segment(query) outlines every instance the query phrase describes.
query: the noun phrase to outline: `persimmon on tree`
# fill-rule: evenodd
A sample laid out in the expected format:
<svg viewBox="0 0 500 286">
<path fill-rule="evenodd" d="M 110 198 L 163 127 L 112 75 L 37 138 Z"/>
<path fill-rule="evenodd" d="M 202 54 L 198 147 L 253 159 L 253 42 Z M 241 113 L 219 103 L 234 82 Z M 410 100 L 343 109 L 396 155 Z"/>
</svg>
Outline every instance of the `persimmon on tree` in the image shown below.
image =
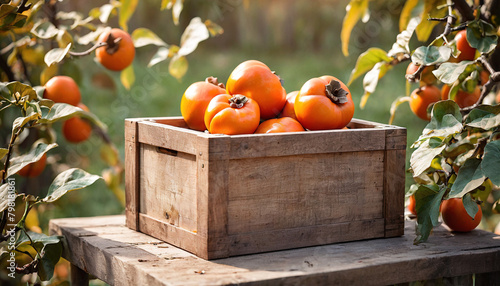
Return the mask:
<svg viewBox="0 0 500 286">
<path fill-rule="evenodd" d="M 440 100 L 425 107 L 429 122 L 416 142 L 412 144 L 413 151 L 410 162 L 414 183 L 407 192 L 407 196 L 414 196 L 417 216 L 416 238 L 415 243 L 426 241 L 433 227 L 437 225 L 441 202 L 459 198 L 471 220 L 480 212 L 481 208 L 500 212 L 500 202 L 498 189 L 500 183 L 500 107 L 493 98 L 499 89 L 500 75 L 500 49 L 498 45 L 500 18 L 500 0 L 473 1 L 457 0 L 407 0 L 402 7 L 399 23 L 400 33 L 390 49 L 370 48 L 359 56 L 348 83 L 363 75 L 364 94 L 360 105 L 365 105 L 370 95 L 374 93 L 378 83 L 394 66 L 410 62 L 419 68 L 408 69 L 406 76 L 409 85 L 415 82 L 424 87 L 427 83 L 418 80 L 430 69 L 437 80 L 436 84 L 444 86 L 447 100 Z M 361 17 L 368 14 L 369 0 L 352 0 L 349 4 L 341 33 L 343 53 L 347 56 L 351 31 Z M 394 95 L 390 122 L 398 115 L 396 107 L 411 100 L 408 95 L 398 97 Z M 413 38 L 419 43 L 413 48 Z M 474 93 L 479 88 L 480 94 Z"/>
<path fill-rule="evenodd" d="M 221 33 L 222 29 L 210 20 L 202 21 L 198 16 L 192 19 L 183 32 L 179 44 L 167 44 L 151 30 L 139 27 L 129 33 L 128 22 L 139 4 L 138 0 L 112 0 L 99 7 L 94 7 L 87 15 L 77 11 L 60 11 L 60 1 L 34 0 L 0 1 L 0 120 L 1 124 L 0 161 L 0 245 L 4 250 L 10 238 L 15 239 L 14 247 L 9 248 L 16 253 L 16 271 L 18 283 L 23 275 L 33 275 L 32 284 L 51 280 L 55 266 L 61 256 L 63 245 L 61 237 L 42 234 L 38 226 L 31 228 L 27 222 L 30 216 L 41 213 L 39 206 L 52 203 L 71 191 L 84 188 L 102 178 L 119 200 L 124 200 L 124 192 L 121 186 L 124 168 L 115 146 L 108 136 L 106 127 L 95 114 L 88 111 L 81 101 L 92 103 L 92 95 L 81 93 L 77 81 L 66 74 L 62 66 L 78 57 L 95 56 L 100 65 L 112 71 L 120 72 L 120 79 L 125 88 L 130 88 L 134 83 L 134 60 L 136 49 L 150 45 L 156 46 L 157 50 L 147 66 L 168 62 L 170 75 L 180 79 L 187 70 L 187 55 L 193 52 L 201 41 Z M 72 162 L 61 162 L 58 146 L 72 142 L 77 143 L 87 140 L 92 133 L 102 139 L 101 150 L 103 160 L 109 167 L 102 171 L 102 177 L 71 166 Z M 160 10 L 172 11 L 173 24 L 178 25 L 184 0 L 159 1 Z M 28 190 L 22 187 L 29 180 L 39 180 L 41 172 L 51 167 L 46 177 L 53 176 L 51 185 L 37 184 L 40 189 L 47 187 L 47 190 Z M 60 131 L 67 140 L 59 140 L 55 134 L 56 122 L 64 122 Z M 111 27 L 109 19 L 117 17 L 119 27 Z M 11 252 L 1 252 L 0 262 L 4 261 Z M 10 216 L 13 212 L 22 214 L 15 219 Z M 79 68 L 74 64 L 72 70 Z"/>
</svg>

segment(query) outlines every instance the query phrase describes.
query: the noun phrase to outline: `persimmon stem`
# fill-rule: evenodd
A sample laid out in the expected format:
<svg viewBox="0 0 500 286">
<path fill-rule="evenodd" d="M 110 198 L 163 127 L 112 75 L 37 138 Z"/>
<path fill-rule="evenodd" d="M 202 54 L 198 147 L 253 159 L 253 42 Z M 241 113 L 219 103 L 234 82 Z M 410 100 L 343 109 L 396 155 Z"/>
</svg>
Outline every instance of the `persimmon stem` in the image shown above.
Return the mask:
<svg viewBox="0 0 500 286">
<path fill-rule="evenodd" d="M 109 46 L 108 42 L 106 41 L 102 42 L 99 42 L 87 50 L 82 52 L 74 52 L 70 51 L 69 54 L 72 56 L 77 56 L 77 57 L 81 56 L 85 56 L 90 54 L 97 49 L 101 47 L 108 46 Z M 119 43 L 121 40 L 121 38 L 117 38 L 112 42 L 115 44 Z"/>
<path fill-rule="evenodd" d="M 347 97 L 348 93 L 347 91 L 343 89 L 339 81 L 332 79 L 325 87 L 326 94 L 327 96 L 333 103 L 338 104 L 343 104 L 347 102 L 349 102 L 348 101 Z"/>
<path fill-rule="evenodd" d="M 223 83 L 219 83 L 218 79 L 217 78 L 217 77 L 210 76 L 205 79 L 205 82 L 212 84 L 213 84 L 224 89 L 225 89 L 225 85 Z"/>
<path fill-rule="evenodd" d="M 229 100 L 230 107 L 239 109 L 240 108 L 241 108 L 248 102 L 248 98 L 242 95 L 236 94 L 238 95 L 235 95 L 231 98 Z"/>
</svg>

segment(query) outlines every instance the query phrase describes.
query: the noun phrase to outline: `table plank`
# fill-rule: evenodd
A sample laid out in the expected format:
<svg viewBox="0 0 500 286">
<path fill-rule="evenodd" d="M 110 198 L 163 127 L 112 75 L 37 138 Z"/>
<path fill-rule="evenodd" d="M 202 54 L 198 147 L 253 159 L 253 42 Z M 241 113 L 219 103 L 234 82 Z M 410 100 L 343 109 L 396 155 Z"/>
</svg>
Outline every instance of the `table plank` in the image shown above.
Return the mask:
<svg viewBox="0 0 500 286">
<path fill-rule="evenodd" d="M 56 219 L 50 222 L 50 233 L 66 236 L 69 251 L 65 251 L 64 257 L 81 269 L 112 285 L 225 285 L 243 283 L 247 285 L 323 285 L 382 285 L 465 275 L 476 273 L 497 272 L 492 274 L 498 276 L 500 272 L 500 236 L 486 231 L 476 230 L 469 233 L 451 233 L 443 227 L 436 228 L 427 242 L 419 245 L 413 245 L 414 236 L 414 221 L 407 221 L 405 225 L 405 235 L 400 237 L 368 240 L 235 257 L 207 261 L 178 248 L 144 234 L 125 228 L 125 216 L 107 216 L 105 217 Z"/>
</svg>

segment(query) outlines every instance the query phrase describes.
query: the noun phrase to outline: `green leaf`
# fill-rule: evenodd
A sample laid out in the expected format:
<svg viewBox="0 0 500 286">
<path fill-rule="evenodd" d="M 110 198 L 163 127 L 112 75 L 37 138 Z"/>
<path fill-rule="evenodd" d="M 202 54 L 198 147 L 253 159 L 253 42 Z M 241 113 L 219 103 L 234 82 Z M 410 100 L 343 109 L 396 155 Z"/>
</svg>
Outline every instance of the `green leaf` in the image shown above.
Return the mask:
<svg viewBox="0 0 500 286">
<path fill-rule="evenodd" d="M 395 57 L 399 54 L 403 54 L 405 55 L 410 54 L 409 42 L 410 42 L 412 36 L 413 36 L 415 29 L 420 21 L 420 17 L 416 17 L 411 19 L 406 28 L 406 29 L 399 34 L 398 35 L 395 42 L 392 47 L 387 54 L 387 55 L 391 57 Z"/>
<path fill-rule="evenodd" d="M 184 76 L 187 71 L 188 67 L 188 63 L 187 59 L 183 56 L 175 55 L 171 60 L 169 64 L 169 73 L 174 77 L 178 79 L 180 79 Z"/>
<path fill-rule="evenodd" d="M 482 185 L 486 178 L 481 168 L 481 160 L 476 158 L 468 158 L 465 162 L 463 166 L 460 168 L 455 181 L 451 188 L 450 192 L 448 195 L 449 198 L 461 198 L 466 194 L 472 191 L 481 185 Z"/>
<path fill-rule="evenodd" d="M 484 151 L 483 159 L 481 163 L 481 168 L 483 172 L 491 181 L 494 185 L 500 186 L 500 140 L 491 141 L 486 144 Z"/>
<path fill-rule="evenodd" d="M 496 34 L 496 29 L 490 24 L 482 20 L 478 19 L 469 23 L 466 30 L 467 31 L 466 36 L 469 43 L 471 47 L 475 48 L 481 53 L 488 53 L 494 49 L 497 45 L 498 37 Z"/>
<path fill-rule="evenodd" d="M 62 249 L 63 249 L 61 241 L 57 242 L 59 243 L 53 244 L 45 244 L 41 251 L 41 257 L 36 256 L 39 260 L 38 267 L 38 272 L 37 272 L 39 276 L 42 281 L 48 281 L 52 279 L 54 272 L 55 265 L 57 264 L 61 257 L 62 253 Z"/>
<path fill-rule="evenodd" d="M 209 32 L 207 28 L 204 24 L 199 17 L 196 17 L 191 20 L 189 24 L 184 31 L 181 37 L 181 41 L 180 48 L 178 52 L 178 56 L 185 56 L 193 52 L 197 47 L 200 42 L 209 38 Z"/>
<path fill-rule="evenodd" d="M 51 22 L 45 21 L 39 20 L 41 21 L 36 22 L 31 30 L 31 33 L 35 35 L 37 37 L 43 39 L 50 39 L 54 37 L 58 34 L 60 30 L 54 26 Z"/>
<path fill-rule="evenodd" d="M 436 9 L 446 4 L 446 0 L 424 0 L 424 8 L 421 15 L 421 19 L 422 19 L 420 23 L 416 29 L 417 37 L 420 42 L 426 42 L 429 38 L 434 28 L 439 22 L 437 21 L 429 21 L 428 19 L 429 17 L 440 18 L 444 17 L 447 13 L 447 9 Z"/>
<path fill-rule="evenodd" d="M 128 90 L 130 90 L 131 87 L 135 81 L 135 75 L 134 70 L 132 65 L 130 65 L 122 71 L 120 75 L 120 79 L 124 87 Z"/>
<path fill-rule="evenodd" d="M 431 232 L 434 227 L 438 225 L 439 221 L 438 221 L 440 209 L 441 202 L 444 194 L 447 188 L 440 188 L 436 185 L 420 185 L 415 193 L 417 218 L 417 224 L 416 231 L 417 235 L 414 242 L 416 244 L 426 241 Z"/>
<path fill-rule="evenodd" d="M 48 192 L 45 198 L 42 199 L 42 202 L 53 202 L 60 198 L 68 192 L 81 189 L 91 185 L 96 181 L 102 177 L 94 175 L 88 173 L 83 170 L 77 168 L 73 168 L 65 171 L 59 174 L 54 180 L 49 188 Z"/>
<path fill-rule="evenodd" d="M 44 60 L 47 65 L 47 66 L 51 66 L 52 64 L 61 62 L 66 56 L 68 53 L 70 49 L 72 44 L 70 42 L 64 49 L 62 48 L 56 48 L 51 50 L 44 56 Z"/>
<path fill-rule="evenodd" d="M 361 54 L 358 58 L 354 69 L 351 73 L 350 78 L 347 85 L 350 85 L 356 78 L 372 69 L 377 63 L 382 62 L 389 62 L 393 59 L 386 55 L 388 54 L 384 50 L 377 48 L 370 48 L 365 52 Z"/>
<path fill-rule="evenodd" d="M 478 211 L 479 211 L 479 207 L 477 203 L 473 200 L 470 194 L 465 194 L 462 200 L 464 207 L 466 210 L 469 216 L 473 219 Z"/>
<path fill-rule="evenodd" d="M 153 57 L 151 59 L 149 63 L 148 62 L 148 67 L 151 67 L 155 65 L 168 59 L 170 54 L 170 49 L 165 47 L 160 47 Z"/>
<path fill-rule="evenodd" d="M 465 125 L 476 128 L 480 128 L 485 130 L 489 130 L 494 128 L 500 126 L 500 105 L 490 106 L 492 105 L 481 105 L 471 111 L 465 120 Z"/>
<path fill-rule="evenodd" d="M 454 101 L 450 100 L 436 102 L 432 109 L 432 115 L 430 123 L 425 127 L 419 139 L 420 140 L 432 137 L 438 137 L 442 139 L 448 138 L 450 136 L 459 133 L 463 129 L 462 121 L 462 117 L 459 106 Z"/>
<path fill-rule="evenodd" d="M 119 24 L 120 26 L 124 31 L 128 31 L 128 27 L 127 25 L 128 21 L 135 11 L 138 3 L 138 0 L 120 0 L 121 5 L 119 7 Z"/>
<path fill-rule="evenodd" d="M 449 47 L 445 46 L 435 47 L 437 46 L 421 46 L 416 49 L 412 55 L 412 62 L 418 65 L 423 65 L 427 66 L 445 62 L 450 58 L 452 51 Z"/>
<path fill-rule="evenodd" d="M 418 177 L 430 167 L 433 159 L 440 154 L 446 148 L 446 144 L 442 144 L 439 146 L 431 146 L 431 142 L 430 138 L 422 142 L 420 146 L 415 150 L 413 152 L 410 159 L 410 165 L 412 169 L 414 177 Z"/>
<path fill-rule="evenodd" d="M 42 281 L 47 281 L 51 279 L 53 275 L 55 266 L 59 260 L 62 254 L 62 236 L 48 236 L 44 234 L 30 231 L 26 232 L 21 230 L 16 242 L 16 248 L 24 244 L 30 244 L 36 249 L 38 253 L 35 259 L 39 259 L 38 266 L 38 275 Z"/>
<path fill-rule="evenodd" d="M 45 124 L 50 124 L 56 122 L 60 120 L 65 120 L 70 118 L 74 116 L 79 116 L 88 120 L 100 128 L 105 131 L 107 128 L 94 114 L 85 111 L 78 107 L 63 103 L 56 103 L 49 109 L 48 113 L 44 114 L 38 123 Z"/>
<path fill-rule="evenodd" d="M 7 177 L 12 175 L 16 173 L 28 164 L 39 161 L 45 153 L 54 148 L 58 146 L 56 143 L 48 144 L 40 142 L 36 142 L 31 148 L 29 152 L 23 155 L 18 156 L 14 157 L 10 160 L 10 166 L 7 173 Z"/>
<path fill-rule="evenodd" d="M 402 10 L 401 13 L 399 21 L 399 26 L 400 32 L 401 32 L 407 29 L 409 23 L 412 16 L 412 12 L 419 2 L 419 0 L 407 0 L 404 5 Z M 419 16 L 417 26 L 420 21 L 420 17 Z"/>
<path fill-rule="evenodd" d="M 343 21 L 341 32 L 342 53 L 347 57 L 349 54 L 348 49 L 350 37 L 352 31 L 357 22 L 363 17 L 364 22 L 366 22 L 369 15 L 368 12 L 368 6 L 369 0 L 351 0 L 346 8 L 346 14 Z"/>
<path fill-rule="evenodd" d="M 432 71 L 433 73 L 436 77 L 437 78 L 444 83 L 449 84 L 453 84 L 465 70 L 468 66 L 474 64 L 474 61 L 462 61 L 458 63 L 451 63 L 447 62 L 440 65 L 438 69 Z"/>
<path fill-rule="evenodd" d="M 137 48 L 149 45 L 153 45 L 167 47 L 168 45 L 152 31 L 146 28 L 138 28 L 132 32 L 131 36 L 133 40 L 135 48 L 136 47 Z"/>
</svg>

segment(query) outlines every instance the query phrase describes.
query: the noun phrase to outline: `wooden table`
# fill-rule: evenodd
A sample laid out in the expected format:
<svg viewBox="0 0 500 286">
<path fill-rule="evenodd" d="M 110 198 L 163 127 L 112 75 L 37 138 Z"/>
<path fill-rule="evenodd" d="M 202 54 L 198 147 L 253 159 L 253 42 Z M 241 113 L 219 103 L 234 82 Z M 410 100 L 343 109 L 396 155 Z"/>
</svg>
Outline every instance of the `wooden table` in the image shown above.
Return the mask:
<svg viewBox="0 0 500 286">
<path fill-rule="evenodd" d="M 443 226 L 435 229 L 428 242 L 413 246 L 414 232 L 414 222 L 410 221 L 406 222 L 405 235 L 401 237 L 343 243 L 206 261 L 175 247 L 144 234 L 125 228 L 125 216 L 58 219 L 51 220 L 50 225 L 51 234 L 64 235 L 68 242 L 63 256 L 72 263 L 72 285 L 88 285 L 89 274 L 112 285 L 224 285 L 234 284 L 257 285 L 381 285 L 394 284 L 448 277 L 460 277 L 446 280 L 461 285 L 472 284 L 472 274 L 476 273 L 475 278 L 475 285 L 500 285 L 500 236 L 488 232 L 477 230 L 464 234 L 448 232 Z"/>
</svg>

